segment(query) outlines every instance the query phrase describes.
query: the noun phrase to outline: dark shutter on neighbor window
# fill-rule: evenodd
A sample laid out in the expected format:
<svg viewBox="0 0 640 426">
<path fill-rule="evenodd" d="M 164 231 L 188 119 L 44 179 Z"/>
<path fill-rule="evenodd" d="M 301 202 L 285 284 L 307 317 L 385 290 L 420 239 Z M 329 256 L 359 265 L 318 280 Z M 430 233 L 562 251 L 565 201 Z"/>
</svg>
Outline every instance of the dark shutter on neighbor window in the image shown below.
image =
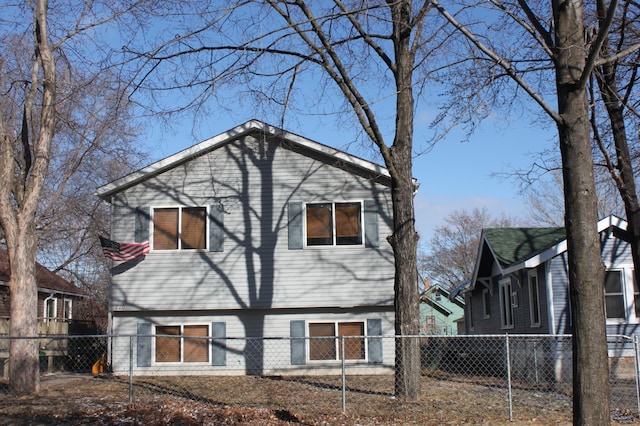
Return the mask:
<svg viewBox="0 0 640 426">
<path fill-rule="evenodd" d="M 138 367 L 147 367 L 151 366 L 152 332 L 152 323 L 137 323 L 137 353 L 136 358 Z"/>
<path fill-rule="evenodd" d="M 288 202 L 288 249 L 303 249 L 303 202 Z"/>
<path fill-rule="evenodd" d="M 211 330 L 212 344 L 211 349 L 212 361 L 212 365 L 217 366 L 222 366 L 226 365 L 226 322 L 211 322 Z"/>
<path fill-rule="evenodd" d="M 382 323 L 381 319 L 368 319 L 367 322 L 368 358 L 369 362 L 374 363 L 382 363 L 383 359 L 382 340 L 381 338 L 377 338 L 372 336 L 382 336 Z"/>
<path fill-rule="evenodd" d="M 149 240 L 150 209 L 149 207 L 138 207 L 135 211 L 135 242 L 144 242 Z"/>
<path fill-rule="evenodd" d="M 294 320 L 290 322 L 290 331 L 291 365 L 304 365 L 306 362 L 306 352 L 305 331 L 305 320 Z"/>
<path fill-rule="evenodd" d="M 365 231 L 365 247 L 379 247 L 379 224 L 378 205 L 375 200 L 364 200 L 364 209 Z"/>
<path fill-rule="evenodd" d="M 209 222 L 209 251 L 214 252 L 224 252 L 224 208 L 222 204 L 210 205 Z"/>
</svg>

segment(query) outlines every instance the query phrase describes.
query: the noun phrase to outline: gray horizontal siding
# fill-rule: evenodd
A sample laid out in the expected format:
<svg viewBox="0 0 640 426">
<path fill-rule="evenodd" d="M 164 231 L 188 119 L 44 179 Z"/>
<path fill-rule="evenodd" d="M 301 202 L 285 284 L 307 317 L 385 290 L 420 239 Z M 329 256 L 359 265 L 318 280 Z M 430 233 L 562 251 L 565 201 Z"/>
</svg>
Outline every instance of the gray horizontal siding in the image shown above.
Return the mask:
<svg viewBox="0 0 640 426">
<path fill-rule="evenodd" d="M 135 228 L 134 211 L 137 206 L 206 205 L 222 203 L 225 211 L 224 219 L 225 233 L 224 252 L 152 252 L 143 260 L 132 267 L 124 265 L 113 270 L 112 303 L 114 310 L 179 309 L 227 309 L 242 308 L 386 305 L 393 304 L 393 255 L 386 238 L 390 233 L 391 202 L 388 187 L 281 147 L 271 150 L 260 141 L 250 140 L 244 145 L 236 143 L 207 154 L 120 193 L 113 200 L 113 239 L 120 241 L 133 241 Z M 318 247 L 295 250 L 288 250 L 287 217 L 287 204 L 290 200 L 308 202 L 364 200 L 373 199 L 380 201 L 380 248 L 348 247 Z"/>
</svg>

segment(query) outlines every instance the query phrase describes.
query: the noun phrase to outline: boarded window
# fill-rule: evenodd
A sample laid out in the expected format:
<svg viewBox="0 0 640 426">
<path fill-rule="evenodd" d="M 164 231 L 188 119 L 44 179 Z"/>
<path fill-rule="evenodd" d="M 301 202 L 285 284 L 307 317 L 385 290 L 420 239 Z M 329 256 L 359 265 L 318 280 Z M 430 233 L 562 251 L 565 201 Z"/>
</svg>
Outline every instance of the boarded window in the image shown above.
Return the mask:
<svg viewBox="0 0 640 426">
<path fill-rule="evenodd" d="M 156 335 L 167 335 L 165 336 L 160 336 L 156 337 L 156 362 L 180 362 L 181 356 L 181 339 L 178 337 L 171 337 L 180 335 L 180 326 L 156 326 Z"/>
<path fill-rule="evenodd" d="M 336 359 L 335 332 L 335 325 L 332 323 L 311 323 L 309 326 L 309 335 L 311 338 L 309 344 L 309 360 L 332 360 Z"/>
<path fill-rule="evenodd" d="M 337 203 L 335 208 L 336 224 L 336 245 L 357 245 L 362 244 L 361 215 L 361 203 Z"/>
<path fill-rule="evenodd" d="M 365 342 L 363 337 L 365 333 L 364 326 L 364 322 L 339 322 L 335 323 L 309 323 L 309 336 L 313 338 L 309 342 L 309 360 L 338 360 L 342 359 L 342 341 L 341 337 L 345 336 L 344 343 L 344 349 L 345 359 L 365 359 Z"/>
<path fill-rule="evenodd" d="M 326 204 L 308 204 L 306 216 L 307 222 L 307 245 L 330 245 L 333 243 L 332 230 L 332 206 L 330 203 Z"/>
<path fill-rule="evenodd" d="M 207 325 L 179 325 L 175 326 L 156 326 L 156 362 L 209 362 L 209 344 L 208 333 L 209 329 Z"/>
<path fill-rule="evenodd" d="M 208 327 L 205 325 L 196 325 L 192 326 L 184 326 L 184 362 L 208 362 L 209 358 L 208 351 L 209 346 L 207 338 L 202 336 L 208 336 Z"/>
<path fill-rule="evenodd" d="M 154 240 L 153 247 L 154 250 L 174 250 L 178 248 L 178 221 L 179 209 L 175 208 L 163 208 L 154 210 L 153 224 L 154 228 L 153 236 Z"/>
<path fill-rule="evenodd" d="M 206 223 L 206 208 L 202 207 L 182 208 L 182 224 L 181 229 L 182 249 L 205 249 Z"/>
<path fill-rule="evenodd" d="M 153 245 L 153 250 L 173 250 L 206 249 L 206 225 L 207 211 L 206 207 L 184 207 L 182 208 L 160 208 L 154 209 L 153 226 L 153 236 L 154 240 Z"/>
<path fill-rule="evenodd" d="M 349 202 L 347 203 L 319 203 L 306 205 L 306 234 L 308 246 L 331 245 L 361 245 L 363 242 L 362 219 L 362 203 L 358 202 Z"/>
</svg>

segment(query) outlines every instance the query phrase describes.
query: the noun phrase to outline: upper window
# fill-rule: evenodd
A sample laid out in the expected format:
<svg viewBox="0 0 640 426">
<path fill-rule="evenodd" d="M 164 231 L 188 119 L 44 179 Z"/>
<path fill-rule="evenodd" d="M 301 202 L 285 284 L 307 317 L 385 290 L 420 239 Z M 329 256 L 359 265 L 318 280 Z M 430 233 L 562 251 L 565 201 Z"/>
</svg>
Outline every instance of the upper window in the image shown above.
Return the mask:
<svg viewBox="0 0 640 426">
<path fill-rule="evenodd" d="M 207 211 L 206 207 L 177 207 L 173 208 L 155 208 L 153 211 L 153 250 L 181 250 L 206 249 L 206 237 L 207 233 L 206 224 Z"/>
<path fill-rule="evenodd" d="M 365 342 L 363 338 L 365 331 L 363 322 L 331 322 L 327 323 L 309 323 L 309 335 L 312 339 L 309 340 L 309 360 L 342 360 L 342 339 L 335 338 L 345 336 L 344 343 L 344 352 L 345 360 L 352 359 L 365 359 Z M 355 337 L 346 337 L 348 336 L 357 336 Z"/>
<path fill-rule="evenodd" d="M 345 202 L 343 203 L 315 203 L 306 205 L 306 246 L 341 245 L 363 245 L 362 218 L 362 206 L 361 202 Z"/>
<path fill-rule="evenodd" d="M 537 273 L 535 270 L 530 272 L 529 279 L 529 288 L 530 306 L 531 310 L 530 315 L 531 326 L 540 326 L 540 308 L 539 285 Z"/>
<path fill-rule="evenodd" d="M 513 328 L 514 324 L 513 319 L 513 307 L 511 285 L 511 279 L 507 279 L 499 282 L 500 296 L 501 318 L 501 322 L 502 328 Z"/>
<path fill-rule="evenodd" d="M 156 326 L 155 351 L 155 358 L 156 362 L 182 362 L 187 363 L 204 362 L 208 362 L 209 358 L 209 347 L 208 340 L 209 330 L 207 325 L 178 325 L 174 326 Z"/>
<path fill-rule="evenodd" d="M 604 288 L 605 296 L 605 303 L 606 319 L 625 319 L 625 311 L 624 288 L 623 275 L 621 270 L 612 270 L 610 271 L 606 271 Z"/>
</svg>

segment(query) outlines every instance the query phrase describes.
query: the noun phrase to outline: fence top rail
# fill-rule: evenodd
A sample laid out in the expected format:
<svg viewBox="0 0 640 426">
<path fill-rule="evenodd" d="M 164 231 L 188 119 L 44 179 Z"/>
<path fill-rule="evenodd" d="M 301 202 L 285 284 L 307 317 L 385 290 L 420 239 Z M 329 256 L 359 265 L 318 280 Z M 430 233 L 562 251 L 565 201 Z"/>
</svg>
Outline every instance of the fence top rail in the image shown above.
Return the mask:
<svg viewBox="0 0 640 426">
<path fill-rule="evenodd" d="M 93 338 L 113 338 L 168 337 L 175 337 L 204 338 L 218 340 L 276 340 L 338 338 L 367 338 L 374 339 L 407 338 L 430 339 L 436 338 L 441 339 L 503 339 L 507 338 L 544 339 L 571 338 L 572 334 L 559 334 L 555 335 L 543 334 L 506 334 L 485 334 L 463 335 L 440 335 L 436 334 L 424 335 L 394 335 L 390 334 L 386 335 L 364 336 L 319 336 L 315 337 L 307 336 L 295 337 L 285 336 L 241 337 L 227 336 L 223 337 L 201 336 L 170 335 L 160 334 L 100 334 L 78 335 L 68 335 L 64 334 L 28 336 L 20 336 L 0 335 L 0 339 L 70 339 Z M 617 334 L 607 335 L 607 340 L 619 339 L 632 341 L 640 336 L 630 336 Z"/>
</svg>

